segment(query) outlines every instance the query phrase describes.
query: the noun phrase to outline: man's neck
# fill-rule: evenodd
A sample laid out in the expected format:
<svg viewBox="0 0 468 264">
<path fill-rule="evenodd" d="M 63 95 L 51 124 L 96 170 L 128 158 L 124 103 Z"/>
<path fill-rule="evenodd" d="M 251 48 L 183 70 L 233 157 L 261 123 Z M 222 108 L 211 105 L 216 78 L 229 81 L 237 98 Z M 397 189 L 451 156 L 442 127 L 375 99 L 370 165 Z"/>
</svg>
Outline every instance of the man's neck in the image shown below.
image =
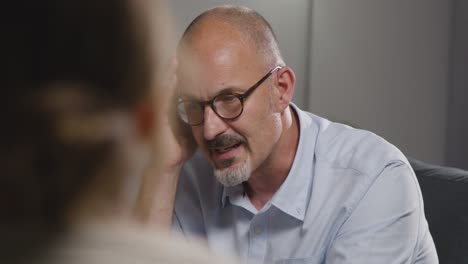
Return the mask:
<svg viewBox="0 0 468 264">
<path fill-rule="evenodd" d="M 291 106 L 283 114 L 284 129 L 282 135 L 265 163 L 254 172 L 248 182 L 244 183 L 244 187 L 249 197 L 251 202 L 257 210 L 260 210 L 272 197 L 281 186 L 287 177 L 294 161 L 295 156 L 299 140 L 299 124 L 297 115 Z"/>
</svg>

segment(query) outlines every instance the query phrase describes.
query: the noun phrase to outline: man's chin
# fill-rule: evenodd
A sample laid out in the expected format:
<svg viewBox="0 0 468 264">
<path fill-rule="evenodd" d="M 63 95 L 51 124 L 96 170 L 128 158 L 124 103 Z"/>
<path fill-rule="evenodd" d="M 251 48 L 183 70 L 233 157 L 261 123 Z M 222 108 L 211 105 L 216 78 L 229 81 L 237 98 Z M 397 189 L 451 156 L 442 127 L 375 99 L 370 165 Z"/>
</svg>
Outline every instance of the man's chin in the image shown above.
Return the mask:
<svg viewBox="0 0 468 264">
<path fill-rule="evenodd" d="M 212 164 L 215 169 L 218 170 L 225 170 L 236 169 L 241 165 L 239 164 L 235 164 L 237 163 L 235 158 L 229 158 L 231 159 L 216 160 L 212 160 Z"/>
<path fill-rule="evenodd" d="M 247 161 L 245 161 L 240 164 L 231 164 L 227 167 L 221 166 L 221 168 L 215 167 L 214 172 L 216 178 L 223 186 L 227 187 L 231 187 L 242 183 L 248 180 L 250 176 L 251 172 L 250 167 L 250 163 Z"/>
</svg>

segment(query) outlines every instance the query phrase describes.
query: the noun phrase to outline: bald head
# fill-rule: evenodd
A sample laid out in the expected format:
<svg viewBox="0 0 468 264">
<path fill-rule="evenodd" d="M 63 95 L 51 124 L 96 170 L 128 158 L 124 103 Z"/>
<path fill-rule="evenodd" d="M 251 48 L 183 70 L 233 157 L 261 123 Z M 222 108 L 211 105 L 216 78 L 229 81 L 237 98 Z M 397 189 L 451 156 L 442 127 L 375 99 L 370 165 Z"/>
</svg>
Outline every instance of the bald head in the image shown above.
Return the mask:
<svg viewBox="0 0 468 264">
<path fill-rule="evenodd" d="M 231 39 L 244 43 L 263 59 L 266 64 L 270 66 L 275 65 L 284 65 L 284 61 L 280 52 L 277 39 L 270 25 L 260 14 L 253 10 L 246 7 L 234 6 L 222 6 L 207 10 L 194 19 L 185 31 L 180 42 L 183 46 L 187 45 L 190 46 L 201 41 L 206 40 L 207 34 L 231 35 Z"/>
</svg>

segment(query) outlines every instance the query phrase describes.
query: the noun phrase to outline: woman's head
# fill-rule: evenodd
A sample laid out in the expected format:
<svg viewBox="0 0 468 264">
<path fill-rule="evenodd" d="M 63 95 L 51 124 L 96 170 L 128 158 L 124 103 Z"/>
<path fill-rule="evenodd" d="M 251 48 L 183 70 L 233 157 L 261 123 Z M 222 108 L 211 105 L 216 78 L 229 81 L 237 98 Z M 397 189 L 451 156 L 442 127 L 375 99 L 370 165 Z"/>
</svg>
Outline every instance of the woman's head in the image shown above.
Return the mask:
<svg viewBox="0 0 468 264">
<path fill-rule="evenodd" d="M 154 111 L 148 106 L 156 105 L 153 86 L 157 83 L 162 42 L 166 37 L 162 31 L 161 17 L 161 10 L 151 1 L 107 0 L 69 0 L 23 1 L 8 1 L 2 8 L 7 15 L 3 37 L 2 63 L 7 70 L 2 83 L 3 98 L 1 115 L 2 127 L 1 138 L 2 144 L 0 198 L 1 218 L 8 224 L 23 224 L 55 227 L 62 223 L 64 214 L 82 192 L 95 182 L 113 185 L 136 165 L 127 158 L 138 150 L 138 142 L 144 141 L 138 116 L 146 112 L 146 122 Z"/>
</svg>

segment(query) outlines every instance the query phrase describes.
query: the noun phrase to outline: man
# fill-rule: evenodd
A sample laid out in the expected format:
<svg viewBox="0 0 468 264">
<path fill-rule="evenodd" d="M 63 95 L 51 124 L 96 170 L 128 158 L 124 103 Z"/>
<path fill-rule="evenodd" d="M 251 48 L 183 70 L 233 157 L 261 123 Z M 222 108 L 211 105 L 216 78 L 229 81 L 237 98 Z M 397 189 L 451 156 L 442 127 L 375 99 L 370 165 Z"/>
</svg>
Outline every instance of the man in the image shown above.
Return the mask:
<svg viewBox="0 0 468 264">
<path fill-rule="evenodd" d="M 187 144 L 189 137 L 173 137 L 172 151 L 166 158 L 167 173 L 153 181 L 147 189 L 158 189 L 159 197 L 152 200 L 152 207 L 148 207 L 148 218 L 169 223 L 174 202 L 173 227 L 184 234 L 204 237 L 213 250 L 224 253 L 237 254 L 247 263 L 438 263 L 437 256 L 424 214 L 421 194 L 415 175 L 403 154 L 393 146 L 374 134 L 329 121 L 301 110 L 291 102 L 295 81 L 294 72 L 284 62 L 271 27 L 258 13 L 246 8 L 225 6 L 208 10 L 195 19 L 186 30 L 180 42 L 177 109 L 181 119 L 190 126 L 193 138 L 200 150 L 182 167 L 193 151 Z M 178 179 L 177 195 L 174 194 Z"/>
</svg>

